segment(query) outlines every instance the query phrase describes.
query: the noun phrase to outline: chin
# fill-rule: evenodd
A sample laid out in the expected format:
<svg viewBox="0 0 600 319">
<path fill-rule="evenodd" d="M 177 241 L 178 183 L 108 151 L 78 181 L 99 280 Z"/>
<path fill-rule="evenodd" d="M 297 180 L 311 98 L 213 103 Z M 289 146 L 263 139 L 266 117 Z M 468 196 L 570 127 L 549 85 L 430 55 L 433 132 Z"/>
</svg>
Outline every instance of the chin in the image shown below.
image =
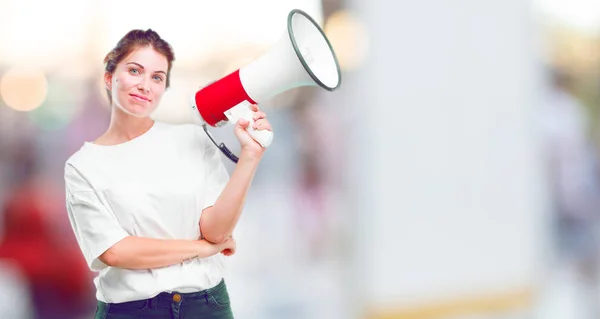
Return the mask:
<svg viewBox="0 0 600 319">
<path fill-rule="evenodd" d="M 126 105 L 120 108 L 124 111 L 124 112 L 130 115 L 141 118 L 145 117 L 149 117 L 152 112 L 156 109 L 152 106 L 153 107 L 146 107 L 139 105 L 134 104 L 132 105 Z"/>
</svg>

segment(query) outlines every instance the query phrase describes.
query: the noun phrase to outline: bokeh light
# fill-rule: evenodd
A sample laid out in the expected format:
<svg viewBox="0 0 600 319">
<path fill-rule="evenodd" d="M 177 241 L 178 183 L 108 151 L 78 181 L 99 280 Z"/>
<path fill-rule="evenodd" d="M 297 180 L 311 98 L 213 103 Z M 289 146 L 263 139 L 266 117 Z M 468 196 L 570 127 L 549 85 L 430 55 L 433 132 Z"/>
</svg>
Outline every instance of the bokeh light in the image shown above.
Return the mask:
<svg viewBox="0 0 600 319">
<path fill-rule="evenodd" d="M 355 70 L 361 66 L 368 53 L 369 45 L 369 41 L 367 31 L 363 23 L 347 10 L 342 10 L 333 14 L 328 18 L 324 27 L 324 31 L 336 53 L 340 67 L 344 70 Z"/>
<path fill-rule="evenodd" d="M 29 112 L 29 116 L 32 122 L 38 127 L 44 130 L 53 131 L 62 129 L 70 123 L 81 108 L 81 105 L 78 100 L 78 90 L 73 90 L 73 85 L 68 86 L 64 84 L 55 82 L 51 82 L 49 86 L 48 95 L 46 99 L 41 106 Z"/>
<path fill-rule="evenodd" d="M 0 81 L 0 94 L 6 105 L 18 111 L 30 111 L 40 106 L 45 99 L 48 91 L 48 82 L 44 73 L 37 69 L 16 67 L 9 70 Z"/>
</svg>

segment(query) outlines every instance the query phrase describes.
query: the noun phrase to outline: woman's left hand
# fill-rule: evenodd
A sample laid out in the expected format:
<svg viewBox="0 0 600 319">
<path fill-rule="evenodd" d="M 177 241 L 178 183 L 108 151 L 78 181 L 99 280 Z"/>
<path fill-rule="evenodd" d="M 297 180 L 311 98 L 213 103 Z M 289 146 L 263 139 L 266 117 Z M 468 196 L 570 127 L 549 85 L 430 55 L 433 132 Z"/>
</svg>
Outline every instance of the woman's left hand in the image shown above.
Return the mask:
<svg viewBox="0 0 600 319">
<path fill-rule="evenodd" d="M 260 157 L 264 153 L 265 149 L 257 142 L 250 136 L 246 129 L 249 124 L 247 120 L 241 119 L 236 123 L 234 131 L 237 138 L 240 143 L 242 151 L 242 154 L 246 153 L 246 154 Z M 257 105 L 252 105 L 253 117 L 254 122 L 253 127 L 256 130 L 267 130 L 272 131 L 271 125 L 266 118 L 266 114 L 260 110 Z"/>
</svg>

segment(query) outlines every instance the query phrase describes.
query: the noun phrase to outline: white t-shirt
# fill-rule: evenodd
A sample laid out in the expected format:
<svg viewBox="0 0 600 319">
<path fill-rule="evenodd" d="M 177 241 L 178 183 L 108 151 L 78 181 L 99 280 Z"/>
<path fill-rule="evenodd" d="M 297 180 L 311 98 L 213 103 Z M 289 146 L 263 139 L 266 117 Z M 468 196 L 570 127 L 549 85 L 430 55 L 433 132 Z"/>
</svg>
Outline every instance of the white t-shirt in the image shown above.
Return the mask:
<svg viewBox="0 0 600 319">
<path fill-rule="evenodd" d="M 197 258 L 174 265 L 156 269 L 136 270 L 108 267 L 97 258 L 109 248 L 126 236 L 134 236 L 163 239 L 198 239 L 200 235 L 199 222 L 202 210 L 214 204 L 229 178 L 220 156 L 220 151 L 214 146 L 201 127 L 194 125 L 173 125 L 156 122 L 151 129 L 133 140 L 113 146 L 103 146 L 86 142 L 81 149 L 68 159 L 65 166 L 66 202 L 69 218 L 77 240 L 90 269 L 100 272 L 94 280 L 98 300 L 110 303 L 116 303 L 150 298 L 164 291 L 193 292 L 216 286 L 222 278 L 223 256 L 219 254 L 205 258 Z"/>
</svg>

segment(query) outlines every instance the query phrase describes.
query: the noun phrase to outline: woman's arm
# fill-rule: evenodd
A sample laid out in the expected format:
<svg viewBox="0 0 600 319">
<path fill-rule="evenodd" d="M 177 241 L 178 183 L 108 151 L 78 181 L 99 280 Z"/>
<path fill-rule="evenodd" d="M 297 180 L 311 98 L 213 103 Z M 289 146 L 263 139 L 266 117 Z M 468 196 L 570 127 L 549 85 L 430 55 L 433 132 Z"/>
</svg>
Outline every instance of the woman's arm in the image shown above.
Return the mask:
<svg viewBox="0 0 600 319">
<path fill-rule="evenodd" d="M 235 250 L 235 242 L 233 239 L 224 241 L 219 244 L 214 244 L 204 240 L 188 240 L 166 239 L 159 239 L 128 236 L 118 242 L 99 256 L 99 260 L 108 266 L 131 269 L 148 269 L 165 267 L 183 262 L 183 261 L 197 257 L 206 257 L 214 255 L 222 251 L 227 250 L 232 254 Z"/>
<path fill-rule="evenodd" d="M 250 136 L 246 130 L 249 122 L 241 118 L 236 124 L 234 132 L 241 145 L 241 153 L 237 164 L 227 184 L 213 206 L 204 209 L 201 216 L 200 225 L 201 232 L 204 238 L 209 241 L 215 243 L 221 243 L 231 236 L 240 216 L 245 200 L 248 191 L 265 149 Z M 256 105 L 252 105 L 254 123 L 253 128 L 256 130 L 267 130 L 271 131 L 271 125 L 266 119 L 266 114 L 260 111 Z"/>
<path fill-rule="evenodd" d="M 237 164 L 228 182 L 220 195 L 214 205 L 205 209 L 202 213 L 200 223 L 201 232 L 204 238 L 213 243 L 221 243 L 231 236 L 239 218 L 245 201 L 245 198 L 259 163 L 260 157 L 253 154 L 242 151 Z"/>
</svg>

